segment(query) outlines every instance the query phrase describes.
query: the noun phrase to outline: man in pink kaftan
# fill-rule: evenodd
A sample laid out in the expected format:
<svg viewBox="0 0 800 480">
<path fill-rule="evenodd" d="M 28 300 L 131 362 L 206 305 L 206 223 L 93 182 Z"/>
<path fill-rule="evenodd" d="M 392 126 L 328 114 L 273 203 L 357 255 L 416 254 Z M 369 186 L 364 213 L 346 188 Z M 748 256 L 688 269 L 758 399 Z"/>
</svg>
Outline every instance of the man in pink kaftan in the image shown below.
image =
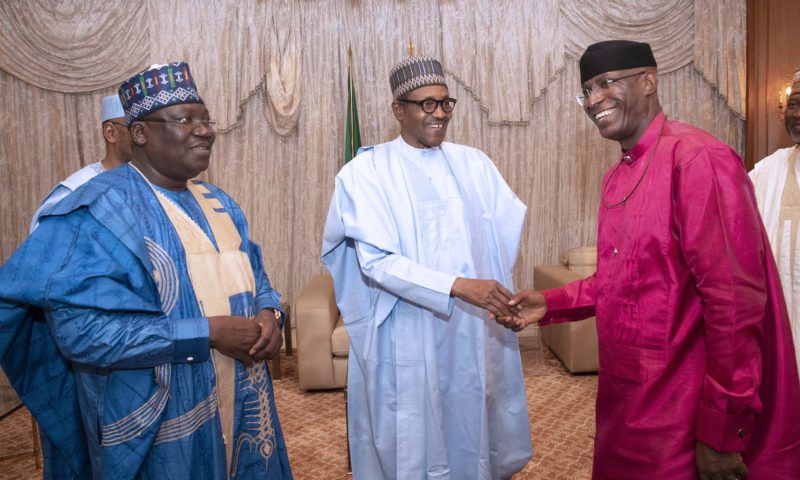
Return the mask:
<svg viewBox="0 0 800 480">
<path fill-rule="evenodd" d="M 603 178 L 598 223 L 597 274 L 553 290 L 520 292 L 509 302 L 519 309 L 516 317 L 498 320 L 516 330 L 537 320 L 542 325 L 585 318 L 596 314 L 600 360 L 593 479 L 781 480 L 800 479 L 800 392 L 791 333 L 777 269 L 758 213 L 753 188 L 739 157 L 730 147 L 697 128 L 665 118 L 657 96 L 658 74 L 649 44 L 625 41 L 608 41 L 589 46 L 580 61 L 582 91 L 579 100 L 603 137 L 621 143 L 621 159 Z"/>
</svg>

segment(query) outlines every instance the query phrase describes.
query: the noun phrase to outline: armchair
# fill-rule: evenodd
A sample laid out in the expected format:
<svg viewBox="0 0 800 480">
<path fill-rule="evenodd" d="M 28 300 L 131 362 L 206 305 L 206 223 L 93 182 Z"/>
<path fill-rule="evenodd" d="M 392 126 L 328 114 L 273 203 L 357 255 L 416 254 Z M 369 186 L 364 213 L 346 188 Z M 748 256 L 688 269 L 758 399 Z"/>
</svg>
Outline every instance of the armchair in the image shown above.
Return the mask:
<svg viewBox="0 0 800 480">
<path fill-rule="evenodd" d="M 332 277 L 327 274 L 314 276 L 298 295 L 293 308 L 293 316 L 297 337 L 298 374 L 300 389 L 307 390 L 343 388 L 346 386 L 347 366 L 349 351 L 349 339 L 336 304 Z"/>
<path fill-rule="evenodd" d="M 598 348 L 596 328 L 596 321 L 594 317 L 585 320 L 555 324 L 541 327 L 541 339 L 559 358 L 568 370 L 573 373 L 581 373 L 594 372 L 598 371 Z M 538 290 L 555 288 L 590 275 L 595 272 L 597 262 L 596 247 L 581 247 L 570 250 L 562 258 L 562 265 L 550 266 L 542 266 L 534 268 L 534 287 Z"/>
</svg>

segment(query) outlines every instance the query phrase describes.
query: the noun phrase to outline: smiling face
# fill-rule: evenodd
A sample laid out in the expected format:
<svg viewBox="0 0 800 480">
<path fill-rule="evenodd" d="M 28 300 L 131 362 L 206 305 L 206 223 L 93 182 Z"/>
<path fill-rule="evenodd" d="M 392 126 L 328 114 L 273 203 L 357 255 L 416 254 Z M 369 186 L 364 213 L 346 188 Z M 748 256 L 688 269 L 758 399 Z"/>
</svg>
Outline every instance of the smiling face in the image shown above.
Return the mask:
<svg viewBox="0 0 800 480">
<path fill-rule="evenodd" d="M 790 95 L 787 100 L 787 105 L 783 114 L 785 126 L 790 137 L 795 144 L 800 144 L 800 82 L 795 82 L 792 87 Z"/>
<path fill-rule="evenodd" d="M 624 150 L 630 149 L 644 133 L 653 117 L 660 111 L 656 94 L 657 77 L 654 69 L 635 68 L 607 72 L 596 76 L 583 84 L 582 88 L 591 90 L 591 94 L 585 99 L 583 108 L 598 128 L 602 137 L 619 142 Z M 621 79 L 613 82 L 604 89 L 601 85 L 606 79 Z M 636 71 L 644 71 L 641 75 L 636 75 Z"/>
<path fill-rule="evenodd" d="M 401 127 L 401 135 L 405 142 L 415 148 L 427 148 L 439 146 L 444 140 L 449 122 L 452 117 L 452 112 L 444 112 L 440 106 L 432 113 L 425 113 L 419 105 L 411 103 L 403 103 L 395 101 L 391 104 L 393 112 Z M 441 85 L 430 85 L 413 90 L 403 98 L 412 101 L 419 101 L 428 99 L 441 100 L 449 97 L 448 87 Z"/>
<path fill-rule="evenodd" d="M 168 189 L 184 189 L 187 181 L 195 177 L 208 168 L 212 148 L 216 135 L 215 129 L 208 125 L 195 125 L 190 122 L 184 125 L 176 123 L 166 123 L 160 121 L 177 122 L 183 119 L 196 120 L 209 120 L 208 109 L 202 104 L 180 104 L 163 108 L 134 123 L 132 127 L 132 136 L 140 154 L 135 156 L 134 162 L 151 182 Z"/>
</svg>

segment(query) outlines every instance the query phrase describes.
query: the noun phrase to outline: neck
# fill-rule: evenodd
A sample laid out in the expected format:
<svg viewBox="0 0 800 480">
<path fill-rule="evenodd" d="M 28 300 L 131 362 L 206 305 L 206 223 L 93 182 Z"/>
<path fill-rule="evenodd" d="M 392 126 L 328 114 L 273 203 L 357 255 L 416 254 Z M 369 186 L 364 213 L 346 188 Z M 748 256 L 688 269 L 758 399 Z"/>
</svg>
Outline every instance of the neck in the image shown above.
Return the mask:
<svg viewBox="0 0 800 480">
<path fill-rule="evenodd" d="M 105 158 L 100 162 L 103 168 L 107 170 L 114 168 L 125 163 L 122 159 L 118 157 L 115 153 L 111 152 L 107 152 Z"/>
<path fill-rule="evenodd" d="M 182 191 L 186 189 L 188 180 L 177 180 L 166 177 L 155 169 L 146 159 L 135 158 L 130 161 L 145 177 L 150 182 L 165 189 L 175 191 Z"/>
<path fill-rule="evenodd" d="M 401 131 L 400 135 L 405 143 L 413 148 L 420 149 L 426 149 L 433 147 L 426 145 L 415 139 L 410 135 L 403 131 Z"/>
<path fill-rule="evenodd" d="M 636 134 L 619 142 L 623 151 L 626 152 L 635 146 L 644 134 L 656 116 L 663 111 L 659 105 L 657 105 L 648 111 L 643 117 L 640 123 L 640 127 Z"/>
</svg>

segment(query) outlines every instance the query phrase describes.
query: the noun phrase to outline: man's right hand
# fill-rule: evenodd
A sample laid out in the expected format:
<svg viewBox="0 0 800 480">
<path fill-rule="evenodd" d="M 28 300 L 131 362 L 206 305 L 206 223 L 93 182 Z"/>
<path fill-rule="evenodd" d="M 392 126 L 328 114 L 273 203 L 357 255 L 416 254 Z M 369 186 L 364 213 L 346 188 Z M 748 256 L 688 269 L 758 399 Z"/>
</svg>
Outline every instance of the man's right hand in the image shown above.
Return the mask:
<svg viewBox="0 0 800 480">
<path fill-rule="evenodd" d="M 473 279 L 458 277 L 451 288 L 451 294 L 471 304 L 487 310 L 495 317 L 512 317 L 513 311 L 508 307 L 508 302 L 511 297 L 512 293 L 501 284 L 495 280 Z"/>
<path fill-rule="evenodd" d="M 261 326 L 255 320 L 239 316 L 214 316 L 208 317 L 209 327 L 209 342 L 211 347 L 232 358 L 237 359 L 249 366 L 253 363 L 253 359 L 248 352 L 261 336 Z"/>
<path fill-rule="evenodd" d="M 513 317 L 509 320 L 502 322 L 504 326 L 518 332 L 530 324 L 538 322 L 543 318 L 547 311 L 547 307 L 546 300 L 543 294 L 538 291 L 532 290 L 524 290 L 515 294 L 510 300 L 508 304 L 514 312 Z"/>
</svg>

